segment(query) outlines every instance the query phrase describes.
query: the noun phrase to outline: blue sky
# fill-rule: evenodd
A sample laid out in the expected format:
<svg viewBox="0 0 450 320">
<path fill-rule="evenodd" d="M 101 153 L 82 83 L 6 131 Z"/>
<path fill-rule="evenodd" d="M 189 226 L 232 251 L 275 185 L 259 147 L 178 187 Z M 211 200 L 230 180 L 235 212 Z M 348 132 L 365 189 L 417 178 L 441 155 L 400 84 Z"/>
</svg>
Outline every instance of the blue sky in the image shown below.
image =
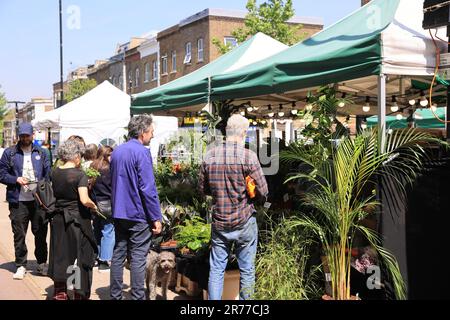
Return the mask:
<svg viewBox="0 0 450 320">
<path fill-rule="evenodd" d="M 139 36 L 153 30 L 161 30 L 176 24 L 183 19 L 206 8 L 245 9 L 246 0 L 129 0 L 125 1 L 113 0 L 63 0 L 64 66 L 64 77 L 68 71 L 92 63 L 96 60 L 111 57 L 117 44 L 128 41 L 131 36 Z M 1 90 L 9 100 L 29 101 L 33 97 L 52 97 L 52 83 L 59 81 L 59 31 L 58 0 L 0 0 L 0 80 Z M 296 16 L 322 17 L 326 27 L 360 7 L 360 0 L 293 0 Z M 67 12 L 72 5 L 80 10 L 80 20 L 79 29 L 67 27 L 74 15 Z"/>
</svg>

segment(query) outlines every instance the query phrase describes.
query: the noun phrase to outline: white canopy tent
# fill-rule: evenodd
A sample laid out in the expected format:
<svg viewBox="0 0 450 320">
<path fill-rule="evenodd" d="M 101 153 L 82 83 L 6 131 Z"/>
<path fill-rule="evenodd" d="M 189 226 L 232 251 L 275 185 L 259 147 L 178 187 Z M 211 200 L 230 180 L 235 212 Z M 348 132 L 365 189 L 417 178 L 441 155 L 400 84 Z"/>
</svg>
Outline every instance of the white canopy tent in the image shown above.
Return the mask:
<svg viewBox="0 0 450 320">
<path fill-rule="evenodd" d="M 60 142 L 64 141 L 72 135 L 79 135 L 83 137 L 87 143 L 94 143 L 99 144 L 102 140 L 107 139 L 109 144 L 123 142 L 123 136 L 127 133 L 126 128 L 130 119 L 130 97 L 107 81 L 105 81 L 84 95 L 55 110 L 46 113 L 31 122 L 36 129 L 60 129 Z"/>
</svg>

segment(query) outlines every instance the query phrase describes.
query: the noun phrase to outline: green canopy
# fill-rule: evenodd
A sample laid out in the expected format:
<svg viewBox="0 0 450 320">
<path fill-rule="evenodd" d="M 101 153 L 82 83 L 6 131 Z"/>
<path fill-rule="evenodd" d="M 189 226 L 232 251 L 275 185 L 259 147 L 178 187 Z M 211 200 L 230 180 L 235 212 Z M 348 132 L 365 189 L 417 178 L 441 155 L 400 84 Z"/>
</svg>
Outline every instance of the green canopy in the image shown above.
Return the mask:
<svg viewBox="0 0 450 320">
<path fill-rule="evenodd" d="M 208 102 L 209 90 L 209 78 L 222 73 L 238 69 L 254 62 L 265 58 L 288 48 L 289 47 L 272 38 L 262 33 L 259 33 L 254 36 L 240 45 L 238 47 L 201 68 L 180 78 L 174 80 L 164 85 L 133 96 L 133 100 L 131 110 L 133 114 L 145 113 L 201 104 L 205 104 Z"/>
<path fill-rule="evenodd" d="M 374 0 L 357 11 L 310 38 L 282 52 L 257 63 L 248 66 L 229 74 L 220 75 L 212 78 L 212 99 L 217 100 L 248 97 L 272 93 L 283 93 L 289 91 L 373 75 L 380 74 L 382 60 L 381 39 L 382 31 L 391 24 L 397 11 L 400 0 Z"/>
<path fill-rule="evenodd" d="M 418 109 L 415 114 L 416 116 L 414 121 L 417 128 L 425 128 L 429 129 L 433 128 L 445 128 L 445 123 L 442 122 L 436 119 L 431 110 L 427 109 Z M 401 120 L 397 120 L 396 116 L 387 116 L 386 119 L 387 128 L 395 129 L 407 127 L 407 120 L 404 116 Z M 445 107 L 437 108 L 435 113 L 441 120 L 445 121 Z M 367 125 L 370 127 L 378 125 L 378 116 L 374 116 L 367 119 Z"/>
</svg>

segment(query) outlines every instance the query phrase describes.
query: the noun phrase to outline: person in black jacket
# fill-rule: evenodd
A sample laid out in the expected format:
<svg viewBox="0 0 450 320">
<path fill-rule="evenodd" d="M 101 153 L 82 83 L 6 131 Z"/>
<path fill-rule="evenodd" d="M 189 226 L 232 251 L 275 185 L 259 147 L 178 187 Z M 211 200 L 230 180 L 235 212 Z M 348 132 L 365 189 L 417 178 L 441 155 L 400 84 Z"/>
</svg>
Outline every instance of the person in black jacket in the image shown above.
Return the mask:
<svg viewBox="0 0 450 320">
<path fill-rule="evenodd" d="M 93 198 L 97 205 L 100 211 L 107 219 L 97 216 L 94 219 L 93 224 L 95 237 L 98 245 L 99 256 L 98 257 L 98 268 L 99 272 L 106 272 L 110 271 L 110 262 L 112 258 L 115 241 L 115 232 L 112 218 L 111 199 L 111 181 L 110 164 L 113 148 L 109 146 L 101 146 L 98 150 L 96 159 L 92 162 L 91 167 L 97 170 L 101 174 L 95 181 L 93 185 L 92 191 Z"/>
<path fill-rule="evenodd" d="M 6 149 L 3 154 L 0 161 L 0 183 L 7 185 L 7 192 L 6 199 L 9 205 L 11 223 L 14 236 L 15 260 L 17 271 L 12 277 L 17 280 L 22 280 L 26 274 L 27 260 L 27 247 L 25 241 L 29 223 L 31 222 L 31 228 L 35 238 L 35 254 L 38 265 L 37 271 L 45 276 L 48 250 L 46 240 L 48 225 L 45 218 L 45 214 L 37 205 L 33 196 L 33 192 L 36 187 L 37 181 L 44 179 L 49 179 L 50 169 L 50 162 L 46 153 L 38 146 L 33 144 L 33 128 L 31 124 L 27 123 L 21 123 L 18 130 L 19 140 L 18 144 Z"/>
</svg>

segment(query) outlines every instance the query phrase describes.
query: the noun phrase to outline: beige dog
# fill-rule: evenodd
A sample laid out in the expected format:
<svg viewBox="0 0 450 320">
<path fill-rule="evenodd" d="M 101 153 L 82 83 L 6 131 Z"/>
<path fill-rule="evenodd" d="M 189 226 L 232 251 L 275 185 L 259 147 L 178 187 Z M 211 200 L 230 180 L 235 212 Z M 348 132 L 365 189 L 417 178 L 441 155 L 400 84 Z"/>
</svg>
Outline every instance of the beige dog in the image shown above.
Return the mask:
<svg viewBox="0 0 450 320">
<path fill-rule="evenodd" d="M 167 251 L 163 251 L 159 254 L 151 250 L 147 256 L 145 280 L 146 280 L 146 286 L 149 293 L 149 300 L 156 300 L 156 290 L 158 283 L 161 283 L 162 293 L 163 300 L 167 300 L 167 292 L 172 273 L 176 266 L 176 262 L 175 255 L 171 252 Z"/>
</svg>

